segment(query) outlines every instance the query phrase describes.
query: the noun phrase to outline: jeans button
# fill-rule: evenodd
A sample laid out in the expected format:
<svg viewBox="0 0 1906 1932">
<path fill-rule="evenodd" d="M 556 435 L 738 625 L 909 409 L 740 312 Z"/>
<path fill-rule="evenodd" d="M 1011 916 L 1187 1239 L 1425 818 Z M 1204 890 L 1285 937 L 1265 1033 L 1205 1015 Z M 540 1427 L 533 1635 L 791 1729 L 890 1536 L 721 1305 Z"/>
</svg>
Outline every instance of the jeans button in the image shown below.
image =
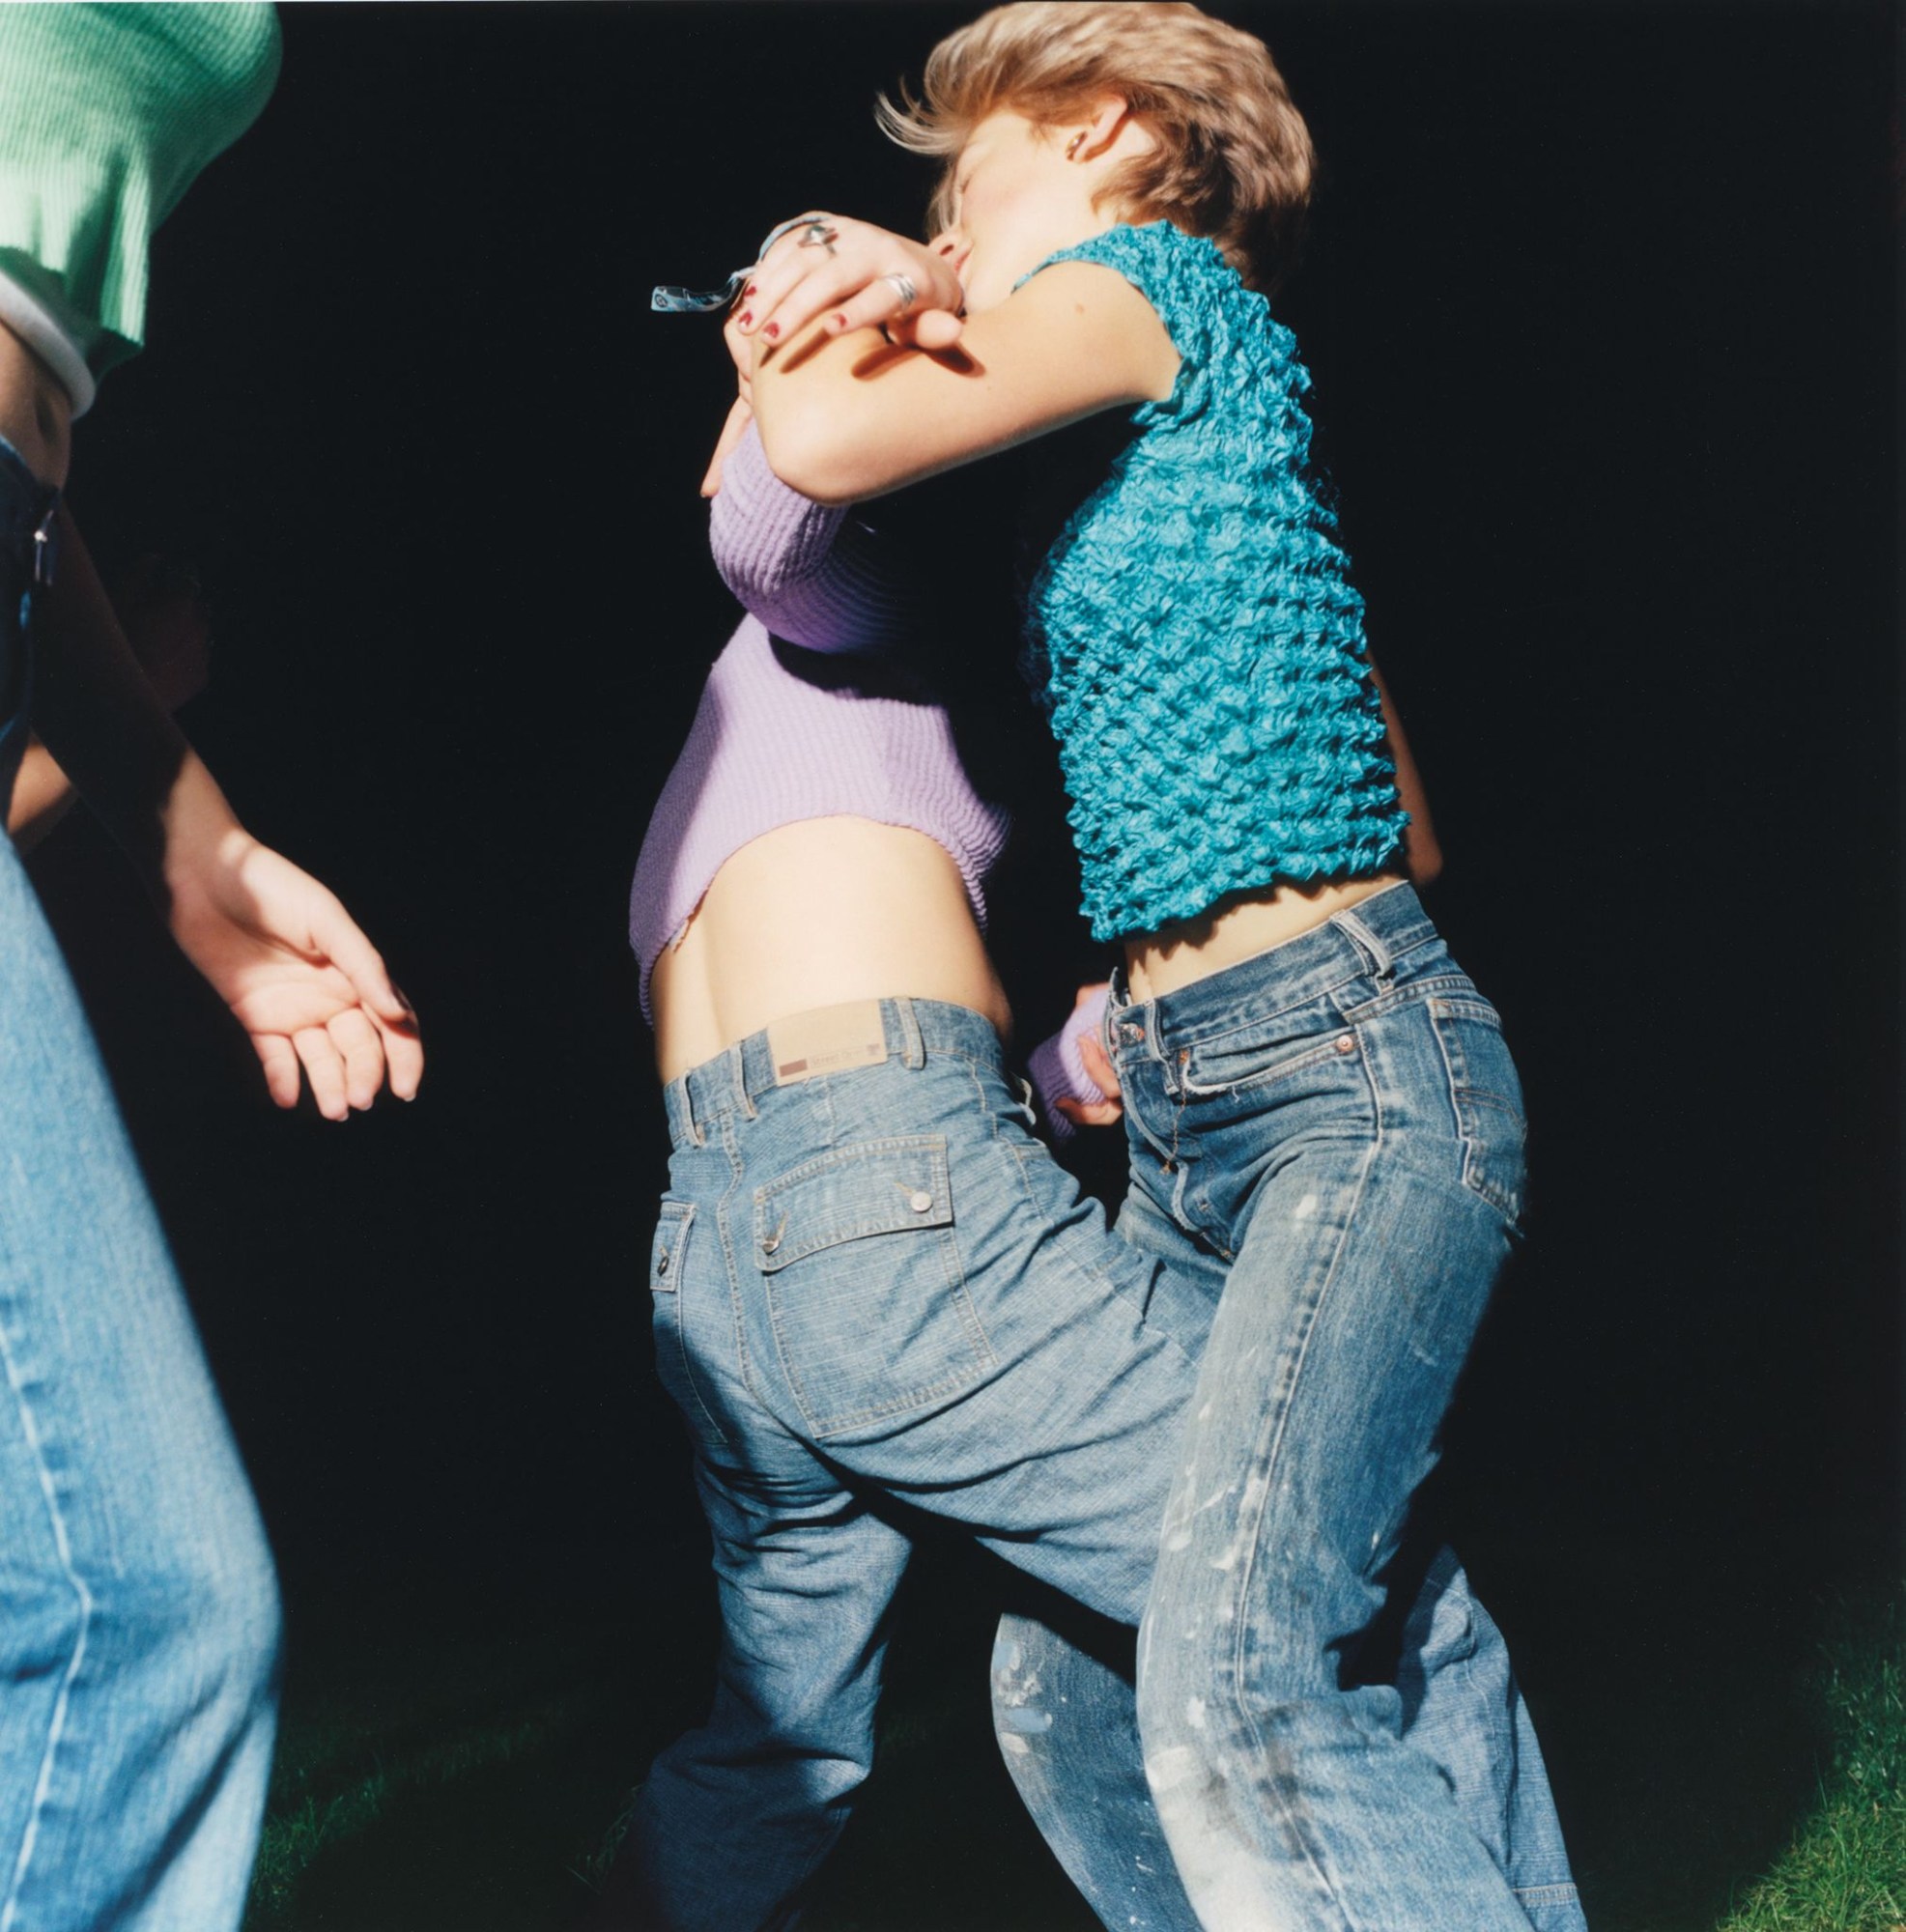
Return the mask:
<svg viewBox="0 0 1906 1932">
<path fill-rule="evenodd" d="M 1353 1051 L 1355 1043 L 1352 1037 L 1348 1035 L 1340 1037 L 1336 1044 L 1336 1050 L 1341 1054 L 1347 1054 Z"/>
<path fill-rule="evenodd" d="M 911 1208 L 916 1213 L 925 1213 L 930 1210 L 933 1205 L 933 1196 L 928 1192 L 921 1188 L 913 1192 L 908 1200 Z"/>
</svg>

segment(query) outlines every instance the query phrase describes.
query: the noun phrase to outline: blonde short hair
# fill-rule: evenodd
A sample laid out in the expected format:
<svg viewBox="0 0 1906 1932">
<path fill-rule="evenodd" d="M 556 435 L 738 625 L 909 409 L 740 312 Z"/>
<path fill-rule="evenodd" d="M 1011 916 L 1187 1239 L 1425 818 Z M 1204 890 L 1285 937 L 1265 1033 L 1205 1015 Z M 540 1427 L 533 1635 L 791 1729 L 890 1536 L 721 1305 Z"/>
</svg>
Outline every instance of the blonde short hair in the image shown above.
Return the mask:
<svg viewBox="0 0 1906 1932">
<path fill-rule="evenodd" d="M 1055 126 L 1109 94 L 1124 99 L 1154 139 L 1155 149 L 1125 163 L 1107 184 L 1106 196 L 1141 218 L 1167 218 L 1192 233 L 1210 236 L 1249 283 L 1272 289 L 1294 264 L 1310 197 L 1315 162 L 1309 132 L 1263 42 L 1188 5 L 1157 0 L 1029 0 L 997 7 L 942 41 L 927 58 L 919 97 L 903 87 L 898 104 L 882 96 L 875 110 L 884 132 L 910 151 L 949 157 L 928 214 L 935 229 L 950 219 L 953 161 L 974 126 L 993 112 L 1007 108 L 1040 126 Z"/>
</svg>

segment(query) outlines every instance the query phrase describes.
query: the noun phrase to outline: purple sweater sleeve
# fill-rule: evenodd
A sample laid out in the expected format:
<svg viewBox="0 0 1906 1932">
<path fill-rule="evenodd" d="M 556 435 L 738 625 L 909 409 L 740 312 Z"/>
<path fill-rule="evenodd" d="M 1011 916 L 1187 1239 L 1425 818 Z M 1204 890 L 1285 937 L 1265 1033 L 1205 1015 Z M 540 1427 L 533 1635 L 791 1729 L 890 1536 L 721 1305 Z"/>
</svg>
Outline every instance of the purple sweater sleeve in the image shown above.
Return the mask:
<svg viewBox="0 0 1906 1932">
<path fill-rule="evenodd" d="M 1063 1144 L 1073 1136 L 1075 1129 L 1072 1122 L 1059 1111 L 1055 1102 L 1064 1097 L 1085 1102 L 1101 1102 L 1108 1097 L 1087 1069 L 1078 1042 L 1083 1034 L 1096 1031 L 1103 1022 L 1105 1008 L 1101 1001 L 1076 1007 L 1061 1030 L 1038 1045 L 1029 1058 L 1028 1069 L 1041 1104 L 1041 1111 L 1055 1144 Z"/>
<path fill-rule="evenodd" d="M 768 465 L 756 428 L 752 423 L 724 465 L 721 487 L 711 506 L 711 547 L 717 568 L 733 594 L 776 637 L 808 649 L 825 652 L 871 652 L 901 642 L 916 625 L 920 609 L 888 544 L 849 509 L 818 506 L 777 478 Z"/>
</svg>

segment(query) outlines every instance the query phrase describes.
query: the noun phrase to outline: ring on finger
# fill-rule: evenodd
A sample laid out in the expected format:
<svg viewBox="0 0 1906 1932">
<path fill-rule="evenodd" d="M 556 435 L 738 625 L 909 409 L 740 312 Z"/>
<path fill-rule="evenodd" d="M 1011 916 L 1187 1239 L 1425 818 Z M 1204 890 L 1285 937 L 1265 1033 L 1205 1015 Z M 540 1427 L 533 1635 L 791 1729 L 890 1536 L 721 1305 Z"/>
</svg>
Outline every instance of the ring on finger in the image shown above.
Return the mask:
<svg viewBox="0 0 1906 1932">
<path fill-rule="evenodd" d="M 918 299 L 918 289 L 911 277 L 902 271 L 894 271 L 878 277 L 893 287 L 899 301 L 900 313 L 904 314 L 909 311 Z"/>
<path fill-rule="evenodd" d="M 839 238 L 839 231 L 826 216 L 814 215 L 806 220 L 797 243 L 801 247 L 822 247 L 831 257 L 837 253 L 835 244 Z"/>
</svg>

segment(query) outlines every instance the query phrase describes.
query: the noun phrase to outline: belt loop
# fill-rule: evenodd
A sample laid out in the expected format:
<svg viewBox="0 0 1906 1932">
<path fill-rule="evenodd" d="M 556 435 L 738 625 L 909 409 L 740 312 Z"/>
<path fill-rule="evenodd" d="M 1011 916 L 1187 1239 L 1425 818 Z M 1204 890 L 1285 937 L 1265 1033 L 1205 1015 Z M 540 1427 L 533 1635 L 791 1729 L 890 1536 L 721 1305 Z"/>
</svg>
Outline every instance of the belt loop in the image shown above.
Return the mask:
<svg viewBox="0 0 1906 1932">
<path fill-rule="evenodd" d="M 912 998 L 895 997 L 891 1002 L 901 1037 L 903 1064 L 911 1070 L 917 1070 L 925 1065 L 924 1042 Z"/>
<path fill-rule="evenodd" d="M 690 1076 L 684 1074 L 676 1084 L 680 1120 L 692 1144 L 698 1149 L 706 1145 L 705 1139 L 695 1114 L 693 1095 L 693 1083 Z"/>
<path fill-rule="evenodd" d="M 743 1042 L 736 1042 L 727 1049 L 727 1054 L 735 1094 L 748 1119 L 754 1120 L 759 1117 L 748 1089 Z"/>
<path fill-rule="evenodd" d="M 1369 960 L 1375 979 L 1380 982 L 1387 981 L 1394 977 L 1395 966 L 1393 958 L 1380 938 L 1352 911 L 1344 910 L 1331 915 L 1330 920 Z"/>
</svg>

